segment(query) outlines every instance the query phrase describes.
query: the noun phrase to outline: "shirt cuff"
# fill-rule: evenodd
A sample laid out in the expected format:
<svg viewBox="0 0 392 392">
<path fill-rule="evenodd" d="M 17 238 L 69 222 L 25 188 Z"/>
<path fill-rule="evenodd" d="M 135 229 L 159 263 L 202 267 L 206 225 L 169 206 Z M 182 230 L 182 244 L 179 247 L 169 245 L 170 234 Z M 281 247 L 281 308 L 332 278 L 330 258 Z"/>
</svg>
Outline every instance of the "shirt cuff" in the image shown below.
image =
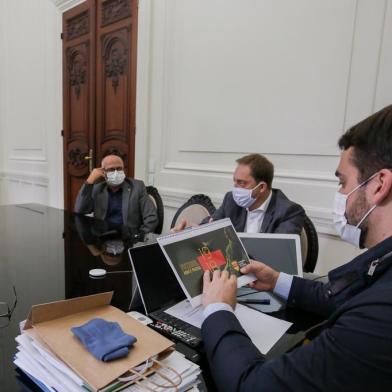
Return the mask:
<svg viewBox="0 0 392 392">
<path fill-rule="evenodd" d="M 288 299 L 293 279 L 293 275 L 290 275 L 283 272 L 280 272 L 279 276 L 276 283 L 273 293 L 286 300 Z"/>
<path fill-rule="evenodd" d="M 203 311 L 203 316 L 204 320 L 213 313 L 217 312 L 218 311 L 224 310 L 232 312 L 234 312 L 232 307 L 229 304 L 225 303 L 212 303 L 208 305 L 207 306 Z"/>
</svg>

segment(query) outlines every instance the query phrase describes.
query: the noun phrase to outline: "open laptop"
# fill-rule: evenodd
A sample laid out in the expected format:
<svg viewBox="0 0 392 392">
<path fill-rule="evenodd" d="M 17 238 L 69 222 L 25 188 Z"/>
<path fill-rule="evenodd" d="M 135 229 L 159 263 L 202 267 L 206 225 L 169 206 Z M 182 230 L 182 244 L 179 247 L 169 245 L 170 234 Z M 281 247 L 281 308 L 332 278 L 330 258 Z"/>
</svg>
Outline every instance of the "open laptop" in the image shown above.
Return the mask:
<svg viewBox="0 0 392 392">
<path fill-rule="evenodd" d="M 169 337 L 182 342 L 192 347 L 198 346 L 201 342 L 201 336 L 200 329 L 164 312 L 168 308 L 184 300 L 186 297 L 163 253 L 158 243 L 151 244 L 130 248 L 128 252 L 144 309 L 146 314 L 154 321 L 150 326 Z"/>
<path fill-rule="evenodd" d="M 300 239 L 299 235 L 289 234 L 257 233 L 237 233 L 242 242 L 248 254 L 249 258 L 260 261 L 279 271 L 302 277 L 303 275 Z M 246 302 L 246 305 L 256 310 L 266 313 L 273 313 L 285 307 L 285 301 L 272 293 L 264 292 L 258 292 L 255 290 L 247 287 L 243 287 L 239 289 L 237 294 L 240 299 Z M 255 300 L 269 300 L 270 304 L 266 305 L 251 302 Z"/>
<path fill-rule="evenodd" d="M 294 234 L 251 233 L 238 233 L 239 236 L 248 254 L 250 259 L 258 260 L 281 272 L 302 277 L 303 273 L 301 252 L 300 237 Z"/>
</svg>

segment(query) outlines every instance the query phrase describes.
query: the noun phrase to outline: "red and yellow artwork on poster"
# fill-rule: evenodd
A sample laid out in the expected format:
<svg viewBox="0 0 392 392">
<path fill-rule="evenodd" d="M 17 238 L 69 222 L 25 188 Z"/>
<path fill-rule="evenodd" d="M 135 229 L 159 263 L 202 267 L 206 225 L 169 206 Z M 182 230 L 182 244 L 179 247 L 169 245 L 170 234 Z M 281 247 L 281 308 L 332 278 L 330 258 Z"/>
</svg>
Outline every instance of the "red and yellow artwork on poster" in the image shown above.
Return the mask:
<svg viewBox="0 0 392 392">
<path fill-rule="evenodd" d="M 216 269 L 226 264 L 226 260 L 221 250 L 220 251 L 219 249 L 211 252 L 210 251 L 204 252 L 199 256 L 198 255 L 197 260 L 203 271 L 212 270 Z"/>
</svg>

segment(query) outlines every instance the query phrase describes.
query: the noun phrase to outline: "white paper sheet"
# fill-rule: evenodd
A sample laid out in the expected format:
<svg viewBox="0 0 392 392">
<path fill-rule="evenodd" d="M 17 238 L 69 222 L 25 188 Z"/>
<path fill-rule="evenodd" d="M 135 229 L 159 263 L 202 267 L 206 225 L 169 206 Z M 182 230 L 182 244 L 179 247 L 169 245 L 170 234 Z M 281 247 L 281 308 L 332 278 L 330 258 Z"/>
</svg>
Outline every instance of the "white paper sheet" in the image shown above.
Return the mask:
<svg viewBox="0 0 392 392">
<path fill-rule="evenodd" d="M 14 363 L 24 371 L 45 384 L 49 389 L 58 391 L 59 392 L 79 392 L 85 390 L 82 386 L 83 384 L 78 385 L 74 379 L 79 377 L 75 376 L 73 379 L 63 372 L 61 368 L 67 368 L 65 364 L 61 366 L 58 364 L 54 365 L 53 361 L 49 361 L 34 345 L 34 341 L 32 337 L 26 333 L 23 334 L 16 337 L 18 351 L 15 355 L 15 359 Z"/>
<path fill-rule="evenodd" d="M 244 329 L 250 337 L 252 341 L 262 354 L 266 354 L 273 346 L 284 334 L 288 330 L 292 323 L 267 315 L 243 305 L 237 303 L 235 314 Z M 165 312 L 186 322 L 201 329 L 203 321 L 203 310 L 202 306 L 195 308 L 192 307 L 187 300 L 185 300 L 164 311 Z"/>
</svg>

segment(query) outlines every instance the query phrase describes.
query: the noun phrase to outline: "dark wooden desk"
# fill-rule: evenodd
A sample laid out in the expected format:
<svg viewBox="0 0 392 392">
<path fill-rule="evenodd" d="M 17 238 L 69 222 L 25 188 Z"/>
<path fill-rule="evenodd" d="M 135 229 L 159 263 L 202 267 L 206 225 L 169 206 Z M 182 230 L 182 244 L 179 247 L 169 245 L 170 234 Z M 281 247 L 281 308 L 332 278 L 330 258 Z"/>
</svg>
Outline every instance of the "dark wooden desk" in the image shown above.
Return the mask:
<svg viewBox="0 0 392 392">
<path fill-rule="evenodd" d="M 9 322 L 5 318 L 0 319 L 0 375 L 0 391 L 38 390 L 26 378 L 18 375 L 12 362 L 16 349 L 15 337 L 19 334 L 19 321 L 26 319 L 32 305 L 106 291 L 114 291 L 112 305 L 128 312 L 132 296 L 132 273 L 109 274 L 103 279 L 98 280 L 89 278 L 89 270 L 95 268 L 103 268 L 109 271 L 118 271 L 131 270 L 126 250 L 139 240 L 138 236 L 125 228 L 118 228 L 114 230 L 104 222 L 85 217 L 80 217 L 65 211 L 40 205 L 30 205 L 0 206 L 0 301 L 7 301 L 10 305 L 14 302 L 13 285 L 17 294 L 17 304 Z M 296 323 L 271 351 L 268 357 L 273 357 L 286 351 L 302 338 L 302 331 L 317 321 L 312 315 L 290 310 L 279 312 L 278 316 Z M 206 381 L 210 385 L 207 370 Z M 203 361 L 202 368 L 206 366 Z"/>
<path fill-rule="evenodd" d="M 131 270 L 126 250 L 137 241 L 136 234 L 125 229 L 119 230 L 120 236 L 103 222 L 84 217 L 78 217 L 65 211 L 39 205 L 19 205 L 17 206 L 0 206 L 0 301 L 6 301 L 11 305 L 13 301 L 13 286 L 15 286 L 17 297 L 17 305 L 9 322 L 4 318 L 0 319 L 0 390 L 9 392 L 21 390 L 12 362 L 16 347 L 15 338 L 19 333 L 19 321 L 26 318 L 32 305 L 42 303 L 107 291 L 114 290 L 113 305 L 127 312 L 132 298 L 132 273 L 109 274 L 103 279 L 96 280 L 89 277 L 89 270 L 95 268 L 103 268 L 109 271 L 118 271 Z"/>
</svg>

